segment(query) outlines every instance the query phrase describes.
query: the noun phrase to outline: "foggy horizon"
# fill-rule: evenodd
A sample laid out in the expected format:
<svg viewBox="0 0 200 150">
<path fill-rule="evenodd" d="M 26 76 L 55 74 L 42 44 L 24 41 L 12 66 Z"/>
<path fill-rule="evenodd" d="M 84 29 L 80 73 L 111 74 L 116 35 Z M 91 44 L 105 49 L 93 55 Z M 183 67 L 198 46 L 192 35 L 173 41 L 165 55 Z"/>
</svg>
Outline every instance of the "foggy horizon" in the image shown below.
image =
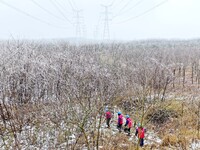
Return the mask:
<svg viewBox="0 0 200 150">
<path fill-rule="evenodd" d="M 66 1 L 62 0 L 58 1 L 54 0 L 45 0 L 41 1 L 37 0 L 5 0 L 0 1 L 0 19 L 3 20 L 1 24 L 0 37 L 1 40 L 8 39 L 30 39 L 35 40 L 68 39 L 82 39 L 100 41 L 107 39 L 117 41 L 151 40 L 157 39 L 170 40 L 185 40 L 200 39 L 200 30 L 197 28 L 200 26 L 199 15 L 200 11 L 198 8 L 200 1 L 196 0 L 136 0 L 132 1 L 128 0 L 87 0 L 83 1 L 77 0 L 68 0 Z"/>
</svg>

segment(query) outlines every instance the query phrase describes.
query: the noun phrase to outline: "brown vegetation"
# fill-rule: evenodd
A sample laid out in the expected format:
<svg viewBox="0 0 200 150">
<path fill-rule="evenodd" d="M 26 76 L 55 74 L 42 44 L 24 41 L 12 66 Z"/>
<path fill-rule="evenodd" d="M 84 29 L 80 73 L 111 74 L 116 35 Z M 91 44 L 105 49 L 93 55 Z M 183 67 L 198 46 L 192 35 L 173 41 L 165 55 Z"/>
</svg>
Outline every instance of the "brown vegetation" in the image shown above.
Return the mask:
<svg viewBox="0 0 200 150">
<path fill-rule="evenodd" d="M 199 101 L 200 71 L 199 57 L 200 53 L 199 49 L 200 45 L 198 41 L 143 41 L 139 42 L 84 45 L 75 46 L 64 42 L 50 43 L 31 42 L 23 41 L 1 42 L 1 54 L 0 95 L 0 134 L 1 138 L 0 145 L 1 149 L 32 149 L 36 148 L 65 149 L 95 149 L 125 149 L 129 150 L 137 148 L 137 140 L 135 137 L 130 141 L 125 134 L 113 134 L 102 127 L 104 123 L 104 109 L 107 104 L 110 107 L 111 111 L 116 113 L 120 108 L 124 114 L 128 113 L 134 121 L 142 123 L 147 129 L 159 135 L 162 140 L 162 144 L 154 143 L 145 145 L 145 149 L 163 149 L 169 146 L 173 148 L 180 147 L 187 150 L 193 140 L 199 139 L 200 133 L 200 105 Z"/>
</svg>

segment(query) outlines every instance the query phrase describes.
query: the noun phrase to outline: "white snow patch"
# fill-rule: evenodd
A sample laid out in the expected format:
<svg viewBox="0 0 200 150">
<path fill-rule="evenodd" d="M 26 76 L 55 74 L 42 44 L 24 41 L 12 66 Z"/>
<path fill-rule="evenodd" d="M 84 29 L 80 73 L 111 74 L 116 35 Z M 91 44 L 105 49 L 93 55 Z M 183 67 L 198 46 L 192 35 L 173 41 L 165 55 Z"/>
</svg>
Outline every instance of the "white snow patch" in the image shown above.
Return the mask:
<svg viewBox="0 0 200 150">
<path fill-rule="evenodd" d="M 200 140 L 196 140 L 192 142 L 190 146 L 190 149 L 193 150 L 199 150 L 200 148 Z"/>
</svg>

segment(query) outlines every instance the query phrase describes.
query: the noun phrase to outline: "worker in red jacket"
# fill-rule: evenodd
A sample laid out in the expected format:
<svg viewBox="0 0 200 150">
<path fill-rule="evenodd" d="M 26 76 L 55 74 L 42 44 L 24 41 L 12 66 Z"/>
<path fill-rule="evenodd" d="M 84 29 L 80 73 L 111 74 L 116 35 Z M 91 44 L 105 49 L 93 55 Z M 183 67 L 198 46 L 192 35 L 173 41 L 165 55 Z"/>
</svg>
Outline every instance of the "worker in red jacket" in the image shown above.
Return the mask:
<svg viewBox="0 0 200 150">
<path fill-rule="evenodd" d="M 112 115 L 111 117 L 111 113 L 107 108 L 106 111 L 106 123 L 108 128 L 110 128 L 110 122 Z"/>
<path fill-rule="evenodd" d="M 128 132 L 128 136 L 130 136 L 130 131 L 132 127 L 132 121 L 130 117 L 128 116 L 130 115 L 126 115 L 126 121 L 125 128 L 127 125 L 128 129 L 125 131 Z"/>
<path fill-rule="evenodd" d="M 123 123 L 123 116 L 120 111 L 119 113 L 118 111 L 118 122 L 117 126 L 119 130 L 119 132 L 121 132 Z"/>
<path fill-rule="evenodd" d="M 146 129 L 144 129 L 142 125 L 139 123 L 137 129 L 136 127 L 136 131 L 135 135 L 137 136 L 137 134 L 140 142 L 140 146 L 143 147 L 144 145 L 144 140 Z"/>
</svg>

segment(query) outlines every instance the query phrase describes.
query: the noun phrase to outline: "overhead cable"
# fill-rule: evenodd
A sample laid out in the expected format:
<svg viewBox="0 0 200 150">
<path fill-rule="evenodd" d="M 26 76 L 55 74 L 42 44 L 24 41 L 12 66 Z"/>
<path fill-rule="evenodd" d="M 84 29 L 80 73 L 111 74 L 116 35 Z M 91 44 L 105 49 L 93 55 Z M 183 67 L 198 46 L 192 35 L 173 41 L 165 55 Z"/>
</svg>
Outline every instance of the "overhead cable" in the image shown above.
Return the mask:
<svg viewBox="0 0 200 150">
<path fill-rule="evenodd" d="M 161 3 L 159 3 L 151 8 L 145 11 L 138 15 L 132 17 L 128 19 L 122 21 L 120 22 L 115 23 L 117 24 L 121 24 L 127 22 L 131 20 L 133 20 L 140 17 L 145 15 L 146 14 L 147 14 L 157 8 L 166 3 L 168 0 L 166 0 L 162 1 Z"/>
<path fill-rule="evenodd" d="M 57 5 L 64 11 L 71 14 L 73 13 L 69 12 L 68 12 L 66 8 L 61 4 L 60 5 L 60 1 L 54 0 Z"/>
<path fill-rule="evenodd" d="M 47 13 L 55 18 L 59 19 L 63 21 L 64 19 L 56 15 L 44 7 L 34 0 L 29 0 L 33 3 L 38 7 Z"/>
<path fill-rule="evenodd" d="M 50 0 L 50 1 L 58 11 L 70 24 L 73 24 L 66 16 L 60 9 L 57 5 L 53 0 Z"/>
<path fill-rule="evenodd" d="M 125 7 L 129 5 L 129 3 L 126 4 L 128 5 L 124 5 L 124 6 L 117 14 L 112 17 L 115 18 L 124 14 L 129 11 L 134 9 L 144 1 L 146 0 L 140 0 L 136 3 L 130 8 L 126 10 L 123 9 L 127 8 Z M 129 0 L 129 2 L 130 2 L 130 1 Z M 124 11 L 123 12 L 123 10 L 124 10 Z"/>
<path fill-rule="evenodd" d="M 28 13 L 12 5 L 11 5 L 8 3 L 2 0 L 0 0 L 0 3 L 4 4 L 4 5 L 13 9 L 16 11 L 29 17 L 40 22 L 48 25 L 53 27 L 63 29 L 68 29 L 65 27 L 63 27 L 55 25 L 43 20 Z"/>
</svg>

